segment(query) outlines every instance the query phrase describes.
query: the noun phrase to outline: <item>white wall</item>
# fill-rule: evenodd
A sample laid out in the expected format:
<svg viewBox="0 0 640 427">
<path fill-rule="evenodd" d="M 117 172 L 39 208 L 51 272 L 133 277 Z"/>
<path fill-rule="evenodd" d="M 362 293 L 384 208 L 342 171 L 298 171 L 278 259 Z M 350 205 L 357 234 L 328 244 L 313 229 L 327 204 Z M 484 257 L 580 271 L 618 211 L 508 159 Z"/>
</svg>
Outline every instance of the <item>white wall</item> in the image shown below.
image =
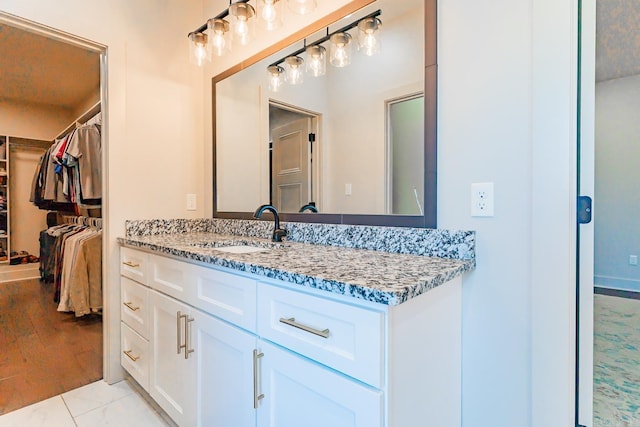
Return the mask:
<svg viewBox="0 0 640 427">
<path fill-rule="evenodd" d="M 108 76 L 106 83 L 108 87 L 108 145 L 105 149 L 108 170 L 106 178 L 109 198 L 102 212 L 107 218 L 104 232 L 107 274 L 104 285 L 111 309 L 103 316 L 111 331 L 107 338 L 106 346 L 112 357 L 106 376 L 114 381 L 122 374 L 119 365 L 119 265 L 116 238 L 124 235 L 124 219 L 203 217 L 203 197 L 205 182 L 203 170 L 210 157 L 203 158 L 203 95 L 202 72 L 187 61 L 187 33 L 202 23 L 202 2 L 173 0 L 108 1 L 64 0 L 53 2 L 41 0 L 0 0 L 1 10 L 107 46 Z M 185 211 L 185 193 L 198 194 L 198 211 Z"/>
<path fill-rule="evenodd" d="M 44 106 L 14 101 L 0 100 L 0 134 L 33 139 L 48 140 L 53 140 L 57 134 L 65 128 L 75 117 L 71 111 L 63 108 L 51 106 Z"/>
<path fill-rule="evenodd" d="M 640 119 L 640 75 L 603 82 L 596 84 L 596 195 L 594 204 L 595 236 L 595 285 L 640 291 L 640 267 L 629 265 L 629 255 L 640 256 L 640 236 L 637 213 L 640 212 L 640 199 L 637 195 L 637 184 L 640 180 Z"/>
</svg>

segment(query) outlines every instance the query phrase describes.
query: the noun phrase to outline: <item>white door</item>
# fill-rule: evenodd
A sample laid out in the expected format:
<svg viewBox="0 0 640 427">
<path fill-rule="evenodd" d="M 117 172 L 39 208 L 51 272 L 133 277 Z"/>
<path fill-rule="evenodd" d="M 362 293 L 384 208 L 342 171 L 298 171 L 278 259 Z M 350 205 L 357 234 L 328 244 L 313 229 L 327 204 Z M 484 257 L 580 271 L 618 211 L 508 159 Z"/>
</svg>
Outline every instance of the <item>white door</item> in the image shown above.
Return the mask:
<svg viewBox="0 0 640 427">
<path fill-rule="evenodd" d="M 594 223 L 592 219 L 591 223 L 578 225 L 579 244 L 578 249 L 578 289 L 579 293 L 578 310 L 578 388 L 577 392 L 578 424 L 587 427 L 593 427 L 593 339 L 594 329 L 593 325 L 594 281 Z M 581 71 L 580 75 L 581 99 L 580 111 L 579 182 L 579 195 L 594 197 L 595 160 L 595 133 L 594 129 L 595 113 L 595 40 L 596 7 L 595 0 L 583 0 L 581 22 L 582 48 L 580 54 Z M 597 215 L 597 201 L 593 200 L 594 215 Z"/>
<path fill-rule="evenodd" d="M 260 391 L 264 396 L 259 404 L 257 427 L 382 427 L 382 392 L 365 386 L 331 370 L 264 341 L 259 341 L 260 352 L 264 355 L 259 359 Z"/>
<path fill-rule="evenodd" d="M 277 209 L 282 212 L 296 212 L 311 200 L 311 189 L 310 144 L 309 140 L 310 126 L 310 118 L 302 118 L 273 129 L 272 134 L 273 145 L 272 152 L 272 202 Z"/>
<path fill-rule="evenodd" d="M 255 336 L 204 313 L 193 309 L 193 338 L 197 367 L 196 383 L 197 395 L 196 425 L 202 427 L 217 426 L 254 427 L 256 419 L 253 398 L 253 353 L 256 343 Z"/>
<path fill-rule="evenodd" d="M 192 340 L 187 340 L 189 329 L 191 325 L 187 322 L 190 310 L 188 306 L 155 291 L 150 291 L 151 323 L 151 332 L 152 360 L 149 380 L 150 384 L 150 394 L 154 399 L 178 425 L 185 426 L 193 425 L 195 409 L 195 377 L 196 367 L 193 353 L 189 354 L 189 358 L 185 358 L 185 348 L 192 349 Z"/>
</svg>

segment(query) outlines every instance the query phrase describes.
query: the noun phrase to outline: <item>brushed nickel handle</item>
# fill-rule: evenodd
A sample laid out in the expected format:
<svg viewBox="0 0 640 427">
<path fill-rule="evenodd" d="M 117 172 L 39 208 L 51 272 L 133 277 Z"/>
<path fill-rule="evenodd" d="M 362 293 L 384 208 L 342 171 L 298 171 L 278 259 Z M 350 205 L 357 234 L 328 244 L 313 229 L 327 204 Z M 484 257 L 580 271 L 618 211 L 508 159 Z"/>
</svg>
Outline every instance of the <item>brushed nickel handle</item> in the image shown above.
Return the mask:
<svg viewBox="0 0 640 427">
<path fill-rule="evenodd" d="M 261 352 L 257 352 L 259 351 L 256 349 L 253 350 L 253 377 L 254 399 L 254 409 L 258 408 L 259 401 L 264 398 L 264 394 L 258 394 L 259 380 L 259 376 L 260 378 L 258 359 L 263 357 L 265 355 Z"/>
<path fill-rule="evenodd" d="M 131 354 L 133 350 L 126 350 L 122 352 L 127 356 L 134 362 L 135 362 L 140 359 L 140 356 L 134 356 Z"/>
<path fill-rule="evenodd" d="M 177 311 L 176 320 L 177 318 L 177 354 L 180 354 L 182 349 L 185 348 L 186 351 L 186 342 L 182 345 L 182 338 L 181 319 L 184 318 L 186 319 L 187 315 L 185 314 L 186 315 L 181 314 L 181 311 Z M 185 336 L 185 341 L 186 341 L 186 337 Z"/>
<path fill-rule="evenodd" d="M 193 317 L 189 317 L 185 314 L 185 324 L 184 322 L 185 328 L 185 344 L 184 349 L 185 347 L 185 359 L 189 359 L 189 354 L 194 352 L 195 350 L 189 347 L 191 347 L 190 342 L 191 344 L 191 335 L 192 329 L 190 326 L 193 321 L 194 323 L 194 319 Z"/>
<path fill-rule="evenodd" d="M 133 306 L 133 304 L 130 300 L 130 302 L 123 302 L 123 305 L 130 309 L 130 310 L 135 311 L 139 310 L 141 308 L 138 306 Z"/>
<path fill-rule="evenodd" d="M 280 318 L 279 321 L 290 326 L 297 328 L 326 339 L 330 336 L 330 329 L 319 330 L 297 322 L 296 323 L 295 318 Z"/>
<path fill-rule="evenodd" d="M 131 262 L 130 261 L 126 261 L 122 263 L 127 266 L 132 268 L 136 268 L 140 267 L 140 264 Z"/>
</svg>

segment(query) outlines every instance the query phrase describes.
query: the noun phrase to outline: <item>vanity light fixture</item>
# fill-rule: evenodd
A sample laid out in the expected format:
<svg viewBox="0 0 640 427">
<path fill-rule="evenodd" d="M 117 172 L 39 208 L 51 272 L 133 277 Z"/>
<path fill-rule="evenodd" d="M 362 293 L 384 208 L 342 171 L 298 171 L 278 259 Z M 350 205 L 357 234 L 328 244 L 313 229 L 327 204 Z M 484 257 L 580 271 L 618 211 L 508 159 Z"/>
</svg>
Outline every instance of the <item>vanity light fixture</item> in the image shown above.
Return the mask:
<svg viewBox="0 0 640 427">
<path fill-rule="evenodd" d="M 200 67 L 211 60 L 211 52 L 207 34 L 200 32 L 193 32 L 189 34 L 190 43 L 189 44 L 189 56 L 191 61 Z"/>
<path fill-rule="evenodd" d="M 306 65 L 306 72 L 315 77 L 323 76 L 326 72 L 326 50 L 323 46 L 319 45 L 313 45 L 306 48 L 306 54 L 307 58 Z"/>
<path fill-rule="evenodd" d="M 352 38 L 350 34 L 346 32 L 334 33 L 330 38 L 330 64 L 336 67 L 344 67 L 350 64 L 351 60 L 351 40 Z"/>
<path fill-rule="evenodd" d="M 288 83 L 292 85 L 298 85 L 303 83 L 304 74 L 302 68 L 304 61 L 301 57 L 297 56 L 290 56 L 284 59 L 285 79 Z"/>
<path fill-rule="evenodd" d="M 262 25 L 269 31 L 276 29 L 280 27 L 282 23 L 281 15 L 282 15 L 280 6 L 281 2 L 278 0 L 260 0 L 258 8 L 261 20 Z"/>
<path fill-rule="evenodd" d="M 272 65 L 267 68 L 268 78 L 268 82 L 269 90 L 273 92 L 278 92 L 282 86 L 284 81 L 283 76 L 285 72 L 284 68 L 277 65 Z"/>
<path fill-rule="evenodd" d="M 231 48 L 231 33 L 234 34 L 240 44 L 247 44 L 250 40 L 253 34 L 253 24 L 255 13 L 255 9 L 248 4 L 249 0 L 236 0 L 233 4 L 230 0 L 229 7 L 187 35 L 190 41 L 190 60 L 200 66 L 211 60 L 211 50 L 216 56 L 221 56 Z"/>
<path fill-rule="evenodd" d="M 380 48 L 379 32 L 382 24 L 378 17 L 370 17 L 360 20 L 358 23 L 358 46 L 367 56 L 371 56 L 380 52 Z"/>
<path fill-rule="evenodd" d="M 316 0 L 287 0 L 289 8 L 295 13 L 300 15 L 304 15 L 312 12 L 316 9 L 317 5 Z"/>
<path fill-rule="evenodd" d="M 234 38 L 238 41 L 240 45 L 246 45 L 252 40 L 254 29 L 254 20 L 250 18 L 255 17 L 255 9 L 246 2 L 237 2 L 230 5 L 228 11 L 230 18 L 230 22 Z"/>
<path fill-rule="evenodd" d="M 306 52 L 306 71 L 314 77 L 326 74 L 326 48 L 321 45 L 329 40 L 330 44 L 330 64 L 336 67 L 343 67 L 349 65 L 351 60 L 351 53 L 352 37 L 347 31 L 357 27 L 362 27 L 365 34 L 365 40 L 368 44 L 369 50 L 365 49 L 365 54 L 370 55 L 375 54 L 380 47 L 379 36 L 378 32 L 382 22 L 378 17 L 382 12 L 378 10 L 357 20 L 331 33 L 327 27 L 327 35 L 315 41 L 309 45 L 304 40 L 304 47 L 272 63 L 267 67 L 269 78 L 269 87 L 273 92 L 280 88 L 281 80 L 278 85 L 272 84 L 272 79 L 275 79 L 275 71 L 282 63 L 287 77 L 286 81 L 291 84 L 302 84 L 301 66 L 304 61 L 299 55 Z"/>
</svg>

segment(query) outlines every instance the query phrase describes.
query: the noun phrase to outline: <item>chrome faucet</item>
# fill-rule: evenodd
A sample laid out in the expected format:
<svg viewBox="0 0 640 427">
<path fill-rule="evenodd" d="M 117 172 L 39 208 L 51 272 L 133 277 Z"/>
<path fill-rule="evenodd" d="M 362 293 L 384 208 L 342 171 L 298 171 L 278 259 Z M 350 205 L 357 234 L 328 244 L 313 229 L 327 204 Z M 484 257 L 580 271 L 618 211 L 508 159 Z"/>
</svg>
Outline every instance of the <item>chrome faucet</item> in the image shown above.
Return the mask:
<svg viewBox="0 0 640 427">
<path fill-rule="evenodd" d="M 310 210 L 309 211 L 314 213 L 318 213 L 318 210 L 314 203 L 310 203 L 301 207 L 299 211 L 300 214 L 306 210 Z"/>
<path fill-rule="evenodd" d="M 275 219 L 274 230 L 272 236 L 272 241 L 277 242 L 281 242 L 283 237 L 287 236 L 287 231 L 280 228 L 280 222 L 279 215 L 275 207 L 271 205 L 262 205 L 254 212 L 254 218 L 259 219 L 264 211 L 269 211 L 273 213 Z"/>
</svg>

